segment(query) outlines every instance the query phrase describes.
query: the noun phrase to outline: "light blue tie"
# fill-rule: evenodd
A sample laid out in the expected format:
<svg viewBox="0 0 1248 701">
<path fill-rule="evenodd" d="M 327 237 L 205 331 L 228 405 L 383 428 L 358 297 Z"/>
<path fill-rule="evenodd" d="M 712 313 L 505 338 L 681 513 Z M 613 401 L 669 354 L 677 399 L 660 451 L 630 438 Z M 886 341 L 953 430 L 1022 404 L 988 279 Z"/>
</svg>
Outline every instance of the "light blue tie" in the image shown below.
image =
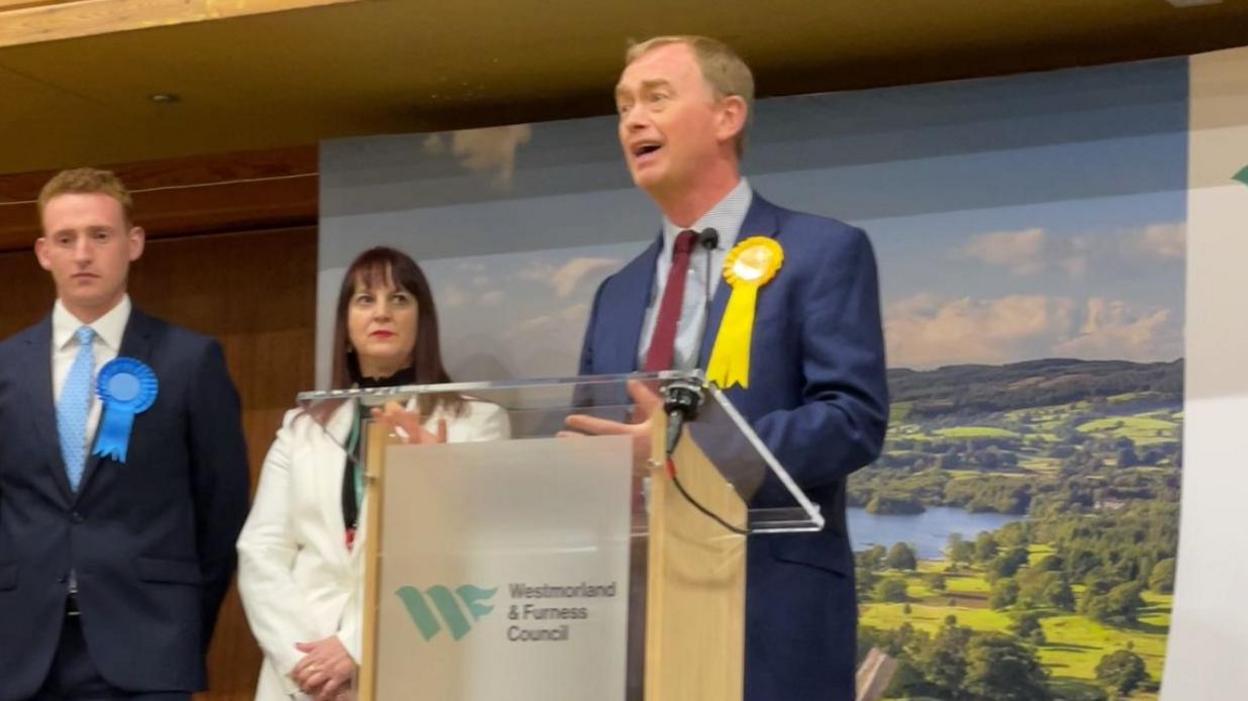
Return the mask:
<svg viewBox="0 0 1248 701">
<path fill-rule="evenodd" d="M 87 421 L 89 413 L 94 360 L 92 343 L 96 334 L 89 326 L 82 326 L 75 333 L 79 348 L 62 389 L 57 406 L 58 429 L 62 454 L 71 488 L 77 491 L 85 469 Z"/>
</svg>

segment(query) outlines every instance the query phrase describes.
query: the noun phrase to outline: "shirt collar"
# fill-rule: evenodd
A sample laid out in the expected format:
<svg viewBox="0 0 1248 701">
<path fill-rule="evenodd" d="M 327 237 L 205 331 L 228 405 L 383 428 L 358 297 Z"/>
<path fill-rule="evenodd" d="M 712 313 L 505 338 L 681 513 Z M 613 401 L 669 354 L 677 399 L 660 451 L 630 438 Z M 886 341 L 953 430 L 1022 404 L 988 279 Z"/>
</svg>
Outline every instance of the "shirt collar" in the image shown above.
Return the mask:
<svg viewBox="0 0 1248 701">
<path fill-rule="evenodd" d="M 127 293 L 115 307 L 91 324 L 87 324 L 96 333 L 97 341 L 105 344 L 108 348 L 119 352 L 122 339 L 132 308 L 131 301 Z M 64 349 L 75 337 L 75 333 L 83 324 L 57 299 L 52 312 L 53 343 L 56 350 Z"/>
<path fill-rule="evenodd" d="M 729 250 L 735 243 L 749 208 L 752 202 L 752 190 L 746 178 L 742 176 L 737 185 L 689 228 L 699 232 L 709 227 L 715 229 L 719 235 L 718 250 Z M 663 246 L 669 257 L 677 235 L 687 228 L 677 226 L 664 216 L 663 223 Z"/>
</svg>

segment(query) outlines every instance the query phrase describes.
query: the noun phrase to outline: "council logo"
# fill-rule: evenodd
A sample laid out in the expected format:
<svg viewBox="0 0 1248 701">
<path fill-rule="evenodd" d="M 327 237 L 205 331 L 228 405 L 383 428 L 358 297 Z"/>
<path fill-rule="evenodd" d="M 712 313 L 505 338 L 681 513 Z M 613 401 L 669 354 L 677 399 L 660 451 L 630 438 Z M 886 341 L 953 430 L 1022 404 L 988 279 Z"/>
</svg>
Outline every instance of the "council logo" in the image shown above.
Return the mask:
<svg viewBox="0 0 1248 701">
<path fill-rule="evenodd" d="M 490 602 L 498 587 L 487 589 L 470 585 L 462 585 L 452 590 L 446 586 L 436 585 L 422 591 L 414 586 L 401 586 L 396 592 L 425 641 L 430 641 L 445 629 L 456 642 L 469 633 L 474 623 L 493 611 L 494 607 Z"/>
</svg>

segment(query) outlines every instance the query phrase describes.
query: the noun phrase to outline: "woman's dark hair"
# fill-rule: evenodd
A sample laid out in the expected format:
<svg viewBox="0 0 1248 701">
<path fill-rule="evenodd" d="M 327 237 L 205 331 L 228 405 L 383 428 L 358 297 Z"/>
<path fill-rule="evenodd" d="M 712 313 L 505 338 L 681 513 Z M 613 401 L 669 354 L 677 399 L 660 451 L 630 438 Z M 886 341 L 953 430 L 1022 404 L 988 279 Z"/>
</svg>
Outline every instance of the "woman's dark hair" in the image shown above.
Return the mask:
<svg viewBox="0 0 1248 701">
<path fill-rule="evenodd" d="M 416 337 L 410 361 L 416 384 L 435 384 L 452 382 L 442 362 L 438 320 L 432 292 L 426 277 L 415 261 L 403 252 L 387 247 L 375 247 L 362 252 L 349 266 L 343 279 L 335 309 L 331 389 L 347 389 L 359 381 L 360 373 L 355 352 L 351 349 L 347 328 L 349 307 L 358 284 L 365 288 L 382 286 L 389 282 L 397 288 L 413 295 L 417 306 L 417 320 Z M 427 416 L 437 405 L 442 405 L 456 414 L 463 410 L 463 398 L 457 395 L 422 396 L 420 411 Z"/>
</svg>

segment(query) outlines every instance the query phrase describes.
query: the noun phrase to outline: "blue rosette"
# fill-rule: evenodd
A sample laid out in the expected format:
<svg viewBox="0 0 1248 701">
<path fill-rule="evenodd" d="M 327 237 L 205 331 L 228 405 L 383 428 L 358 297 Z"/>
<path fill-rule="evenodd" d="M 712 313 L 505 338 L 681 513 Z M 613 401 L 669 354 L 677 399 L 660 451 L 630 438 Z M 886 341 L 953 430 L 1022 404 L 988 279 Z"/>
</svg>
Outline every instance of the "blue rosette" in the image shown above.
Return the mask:
<svg viewBox="0 0 1248 701">
<path fill-rule="evenodd" d="M 157 377 L 151 368 L 135 358 L 118 357 L 105 365 L 99 373 L 97 380 L 97 393 L 103 403 L 103 413 L 93 454 L 122 463 L 126 461 L 128 446 L 133 426 L 134 417 L 150 408 L 155 401 L 158 391 Z"/>
</svg>

